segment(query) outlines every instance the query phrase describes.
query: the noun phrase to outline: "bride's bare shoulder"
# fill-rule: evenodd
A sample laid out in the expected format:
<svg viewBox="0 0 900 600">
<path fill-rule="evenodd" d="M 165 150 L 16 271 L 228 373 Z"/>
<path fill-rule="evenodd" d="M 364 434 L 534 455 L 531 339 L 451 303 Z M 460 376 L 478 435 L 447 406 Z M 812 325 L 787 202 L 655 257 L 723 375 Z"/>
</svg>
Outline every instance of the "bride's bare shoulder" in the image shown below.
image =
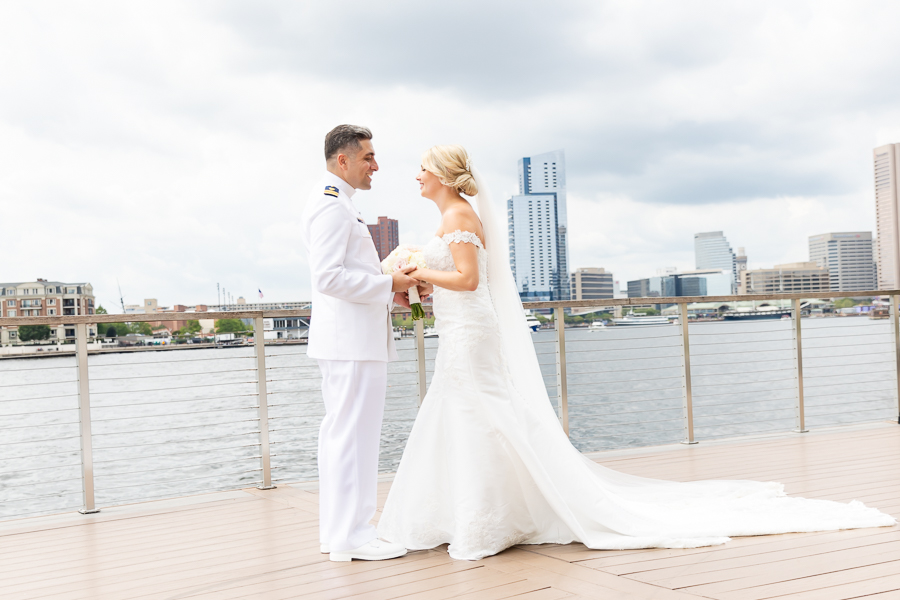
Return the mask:
<svg viewBox="0 0 900 600">
<path fill-rule="evenodd" d="M 450 233 L 457 230 L 473 232 L 482 240 L 484 239 L 483 230 L 480 220 L 472 207 L 467 203 L 462 203 L 448 209 L 443 215 L 441 229 L 442 234 Z"/>
</svg>

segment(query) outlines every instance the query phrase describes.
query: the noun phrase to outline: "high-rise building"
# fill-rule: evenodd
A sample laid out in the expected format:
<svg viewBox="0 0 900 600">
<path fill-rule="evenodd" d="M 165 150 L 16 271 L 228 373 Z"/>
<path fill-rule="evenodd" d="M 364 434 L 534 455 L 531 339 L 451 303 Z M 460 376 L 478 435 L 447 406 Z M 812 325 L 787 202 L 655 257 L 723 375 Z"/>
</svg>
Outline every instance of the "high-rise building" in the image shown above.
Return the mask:
<svg viewBox="0 0 900 600">
<path fill-rule="evenodd" d="M 830 291 L 864 291 L 877 289 L 876 272 L 873 254 L 872 232 L 842 232 L 817 235 L 809 237 L 809 260 L 829 270 Z"/>
<path fill-rule="evenodd" d="M 93 291 L 90 283 L 73 283 L 51 282 L 43 279 L 31 282 L 0 283 L 0 316 L 7 317 L 72 316 L 93 315 L 95 310 Z M 75 325 L 50 326 L 50 340 L 54 342 L 75 339 Z M 0 343 L 18 344 L 18 327 L 0 327 Z M 93 324 L 88 324 L 87 329 L 88 337 L 95 337 L 97 327 Z"/>
<path fill-rule="evenodd" d="M 376 225 L 367 225 L 378 253 L 379 259 L 383 261 L 399 244 L 399 236 L 398 221 L 384 216 L 380 216 Z"/>
<path fill-rule="evenodd" d="M 770 269 L 764 269 L 746 270 L 742 272 L 742 289 L 744 294 L 768 294 L 791 293 L 818 293 L 830 291 L 830 274 L 827 268 L 820 267 L 814 262 L 801 262 L 776 265 Z"/>
<path fill-rule="evenodd" d="M 732 275 L 732 280 L 735 287 L 738 279 L 738 275 L 735 255 L 727 240 L 721 231 L 694 234 L 695 261 L 697 269 L 720 269 L 730 271 Z"/>
<path fill-rule="evenodd" d="M 614 287 L 613 274 L 608 272 L 603 268 L 578 268 L 571 275 L 571 288 L 570 299 L 577 300 L 611 299 L 614 298 Z"/>
<path fill-rule="evenodd" d="M 898 172 L 900 172 L 900 144 L 889 144 L 873 149 L 876 208 L 877 238 L 876 254 L 878 289 L 897 289 L 900 284 L 900 208 L 898 208 Z"/>
<path fill-rule="evenodd" d="M 568 271 L 568 254 L 565 165 L 564 152 L 560 150 L 520 159 L 518 164 L 519 178 L 519 193 L 508 200 L 508 217 L 510 262 L 520 295 L 525 301 L 566 300 L 570 298 L 570 281 Z"/>
<path fill-rule="evenodd" d="M 746 270 L 748 265 L 748 261 L 744 247 L 739 247 L 735 258 L 736 286 L 736 293 L 739 294 L 743 293 L 741 289 L 742 281 L 741 272 Z"/>
</svg>

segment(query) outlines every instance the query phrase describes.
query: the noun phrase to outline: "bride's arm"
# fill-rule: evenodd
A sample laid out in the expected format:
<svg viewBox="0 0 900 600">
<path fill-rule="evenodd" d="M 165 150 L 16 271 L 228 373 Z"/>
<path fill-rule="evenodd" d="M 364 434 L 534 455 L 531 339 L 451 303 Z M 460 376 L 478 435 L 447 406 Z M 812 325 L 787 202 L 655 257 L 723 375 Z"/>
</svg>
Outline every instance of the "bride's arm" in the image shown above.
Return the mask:
<svg viewBox="0 0 900 600">
<path fill-rule="evenodd" d="M 449 247 L 458 270 L 452 271 L 445 271 L 430 269 L 417 269 L 409 273 L 410 277 L 429 283 L 435 286 L 454 291 L 473 291 L 478 287 L 479 279 L 477 256 L 477 247 L 473 244 L 465 242 L 452 242 Z"/>
<path fill-rule="evenodd" d="M 409 273 L 409 276 L 436 286 L 453 291 L 473 291 L 478 287 L 479 279 L 478 260 L 477 256 L 478 248 L 474 244 L 466 242 L 450 242 L 449 247 L 456 266 L 456 271 L 444 271 L 432 269 L 417 269 Z M 475 231 L 475 223 L 460 215 L 445 215 L 444 224 L 447 229 L 454 230 Z"/>
</svg>

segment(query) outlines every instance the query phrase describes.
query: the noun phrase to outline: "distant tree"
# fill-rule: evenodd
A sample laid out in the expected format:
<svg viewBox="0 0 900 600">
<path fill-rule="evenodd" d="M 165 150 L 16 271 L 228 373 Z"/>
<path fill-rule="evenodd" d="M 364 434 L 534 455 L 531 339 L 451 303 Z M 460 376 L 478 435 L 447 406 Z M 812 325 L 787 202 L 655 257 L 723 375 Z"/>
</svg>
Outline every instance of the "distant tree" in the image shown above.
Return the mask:
<svg viewBox="0 0 900 600">
<path fill-rule="evenodd" d="M 838 300 L 834 302 L 834 308 L 836 309 L 849 308 L 857 305 L 857 301 L 850 298 L 844 298 Z"/>
<path fill-rule="evenodd" d="M 125 336 L 130 333 L 132 333 L 132 330 L 127 323 L 114 323 L 113 326 L 116 330 L 117 336 L 120 337 Z"/>
<path fill-rule="evenodd" d="M 651 308 L 637 308 L 632 311 L 636 314 L 655 316 L 661 314 L 658 310 Z"/>
<path fill-rule="evenodd" d="M 247 328 L 240 319 L 221 319 L 216 321 L 215 328 L 216 333 L 232 333 L 245 331 Z"/>
<path fill-rule="evenodd" d="M 44 340 L 49 339 L 51 335 L 51 329 L 46 325 L 25 325 L 18 328 L 18 339 L 25 342 L 29 341 Z"/>
<path fill-rule="evenodd" d="M 139 323 L 134 323 L 133 325 L 135 328 L 135 333 L 138 333 L 142 335 L 152 336 L 153 332 L 148 322 L 141 322 Z"/>
<path fill-rule="evenodd" d="M 114 324 L 110 324 L 106 331 L 106 337 L 109 338 L 113 337 L 117 337 L 118 333 L 116 328 Z"/>
<path fill-rule="evenodd" d="M 180 330 L 183 336 L 191 336 L 201 332 L 202 328 L 198 320 L 187 320 Z"/>
<path fill-rule="evenodd" d="M 97 305 L 99 306 L 95 309 L 95 314 L 108 314 L 107 310 L 101 305 Z"/>
</svg>

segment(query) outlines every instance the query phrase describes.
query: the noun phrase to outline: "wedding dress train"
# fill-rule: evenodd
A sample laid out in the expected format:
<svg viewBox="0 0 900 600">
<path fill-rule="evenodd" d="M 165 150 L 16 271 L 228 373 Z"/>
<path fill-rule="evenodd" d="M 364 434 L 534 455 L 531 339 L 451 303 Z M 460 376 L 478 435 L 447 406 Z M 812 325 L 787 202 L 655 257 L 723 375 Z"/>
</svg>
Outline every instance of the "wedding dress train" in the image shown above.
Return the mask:
<svg viewBox="0 0 900 600">
<path fill-rule="evenodd" d="M 549 401 L 507 259 L 499 250 L 488 252 L 474 233 L 457 231 L 431 240 L 423 250 L 429 269 L 455 270 L 449 243 L 469 243 L 478 246 L 479 286 L 471 293 L 436 288 L 433 297 L 439 346 L 433 378 L 409 437 L 378 526 L 379 536 L 412 549 L 427 549 L 449 542 L 449 554 L 454 558 L 477 560 L 517 544 L 566 543 L 577 541 L 592 549 L 687 548 L 725 543 L 732 536 L 818 531 L 895 525 L 896 519 L 857 501 L 847 503 L 788 497 L 779 483 L 727 480 L 680 482 L 648 479 L 616 472 L 587 459 L 569 442 Z M 488 248 L 506 248 L 504 228 L 491 212 L 489 198 L 476 197 Z M 486 186 L 475 173 L 479 191 Z"/>
<path fill-rule="evenodd" d="M 892 525 L 895 519 L 857 501 L 848 504 L 784 496 L 782 484 L 750 481 L 706 481 L 683 483 L 635 477 L 605 468 L 580 454 L 568 441 L 549 402 L 542 406 L 525 401 L 512 381 L 498 334 L 498 322 L 487 284 L 487 253 L 474 233 L 458 231 L 433 240 L 424 248 L 428 267 L 444 270 L 455 269 L 448 243 L 472 243 L 479 247 L 480 284 L 473 293 L 436 289 L 433 298 L 440 343 L 433 379 L 410 435 L 379 524 L 379 535 L 412 549 L 432 548 L 447 542 L 453 559 L 480 559 L 516 544 L 567 543 L 578 541 L 593 549 L 686 548 L 725 543 L 732 536 L 830 530 Z"/>
</svg>

